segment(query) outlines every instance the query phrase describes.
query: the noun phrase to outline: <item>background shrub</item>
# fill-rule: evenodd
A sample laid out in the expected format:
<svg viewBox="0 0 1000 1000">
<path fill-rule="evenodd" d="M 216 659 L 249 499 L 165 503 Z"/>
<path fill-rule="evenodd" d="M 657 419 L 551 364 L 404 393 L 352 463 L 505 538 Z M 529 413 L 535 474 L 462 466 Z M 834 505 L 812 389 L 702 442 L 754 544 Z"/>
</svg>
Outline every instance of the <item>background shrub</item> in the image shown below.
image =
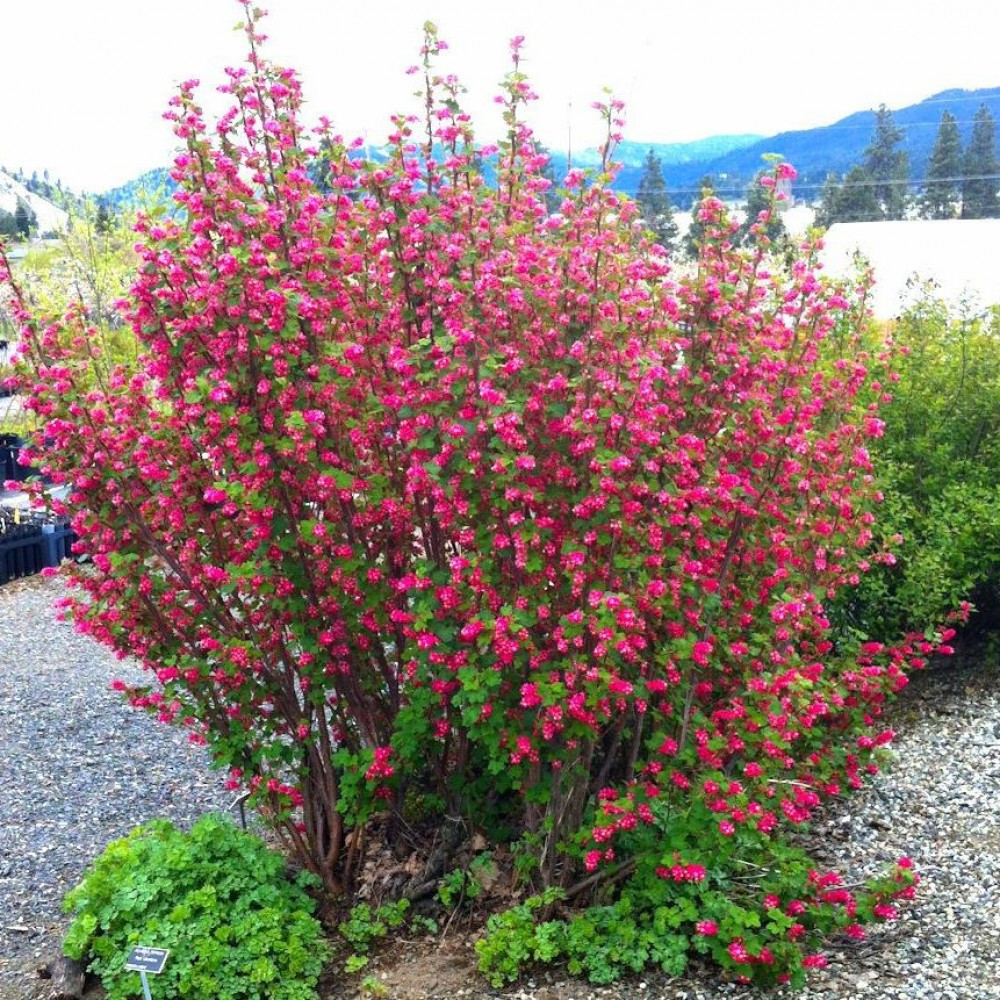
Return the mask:
<svg viewBox="0 0 1000 1000">
<path fill-rule="evenodd" d="M 892 398 L 882 405 L 885 434 L 871 446 L 884 500 L 879 510 L 879 542 L 894 554 L 891 562 L 876 559 L 873 571 L 863 576 L 857 589 L 845 589 L 835 612 L 836 620 L 883 641 L 905 631 L 941 621 L 965 601 L 974 600 L 983 607 L 986 620 L 995 626 L 996 595 L 1000 576 L 1000 309 L 976 312 L 967 307 L 956 308 L 935 297 L 929 286 L 922 297 L 887 329 L 899 349 L 892 383 L 886 382 Z"/>
</svg>

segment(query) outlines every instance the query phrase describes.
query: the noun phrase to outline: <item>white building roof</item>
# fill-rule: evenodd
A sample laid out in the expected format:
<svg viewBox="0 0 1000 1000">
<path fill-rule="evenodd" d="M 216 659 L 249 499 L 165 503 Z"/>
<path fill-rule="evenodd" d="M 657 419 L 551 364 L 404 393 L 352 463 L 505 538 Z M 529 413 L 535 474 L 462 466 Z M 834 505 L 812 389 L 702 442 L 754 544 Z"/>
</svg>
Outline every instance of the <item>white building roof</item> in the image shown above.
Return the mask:
<svg viewBox="0 0 1000 1000">
<path fill-rule="evenodd" d="M 906 285 L 913 276 L 936 283 L 935 295 L 956 303 L 966 298 L 975 309 L 1000 303 L 1000 219 L 977 220 L 910 220 L 894 222 L 839 223 L 830 227 L 825 236 L 822 257 L 825 273 L 834 277 L 851 277 L 854 273 L 854 254 L 859 251 L 872 265 L 876 282 L 870 301 L 876 318 L 895 317 L 917 293 Z"/>
</svg>

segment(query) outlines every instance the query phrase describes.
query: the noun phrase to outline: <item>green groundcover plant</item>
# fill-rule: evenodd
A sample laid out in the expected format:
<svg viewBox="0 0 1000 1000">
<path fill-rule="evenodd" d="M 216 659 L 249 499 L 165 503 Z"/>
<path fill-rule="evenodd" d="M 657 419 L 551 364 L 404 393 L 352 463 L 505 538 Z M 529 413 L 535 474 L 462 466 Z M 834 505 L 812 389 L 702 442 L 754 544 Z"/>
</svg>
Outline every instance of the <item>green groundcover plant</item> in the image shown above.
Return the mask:
<svg viewBox="0 0 1000 1000">
<path fill-rule="evenodd" d="M 305 889 L 315 885 L 315 877 L 303 873 L 292 882 L 286 877 L 284 857 L 224 818 L 208 815 L 184 833 L 165 820 L 153 821 L 110 845 L 88 871 L 83 881 L 66 896 L 65 907 L 74 917 L 64 944 L 67 955 L 87 962 L 91 972 L 100 977 L 110 1000 L 126 1000 L 142 993 L 138 973 L 123 970 L 130 950 L 138 944 L 170 949 L 164 972 L 155 978 L 156 998 L 187 998 L 191 1000 L 309 1000 L 315 996 L 315 987 L 328 952 L 319 923 L 312 914 L 316 905 Z"/>
<path fill-rule="evenodd" d="M 259 13 L 247 4 L 248 63 L 228 70 L 229 111 L 208 124 L 189 81 L 168 113 L 183 147 L 174 164 L 176 215 L 139 220 L 138 278 L 123 306 L 141 355 L 94 383 L 102 349 L 83 309 L 43 322 L 12 292 L 23 345 L 17 379 L 46 435 L 42 468 L 68 491 L 60 501 L 92 563 L 67 569 L 76 587 L 67 605 L 79 628 L 150 670 L 149 684 L 121 688 L 132 702 L 204 743 L 298 859 L 348 909 L 376 846 L 426 855 L 425 881 L 443 870 L 430 830 L 467 830 L 491 844 L 516 843 L 518 893 L 535 895 L 530 960 L 562 960 L 599 979 L 652 962 L 674 970 L 689 952 L 709 953 L 730 976 L 767 982 L 802 978 L 830 931 L 890 917 L 916 881 L 907 862 L 861 893 L 786 850 L 788 832 L 874 771 L 891 737 L 884 706 L 950 634 L 923 629 L 885 642 L 832 631 L 827 609 L 870 570 L 879 494 L 869 447 L 881 437 L 892 345 L 872 335 L 860 295 L 821 278 L 812 241 L 772 258 L 766 222 L 794 168 L 779 162 L 760 182 L 769 200 L 744 247 L 718 198 L 699 203 L 700 257 L 680 276 L 642 228 L 633 202 L 611 189 L 622 104 L 611 98 L 596 105 L 607 129 L 599 171 L 569 170 L 551 213 L 547 164 L 523 118 L 531 94 L 516 38 L 501 98 L 506 131 L 497 146 L 478 146 L 456 79 L 435 70 L 443 45 L 429 24 L 421 61 L 424 120 L 400 115 L 381 155 L 367 159 L 325 120 L 307 130 L 297 76 L 262 56 Z M 483 954 L 484 969 L 503 979 L 524 965 Z M 573 947 L 553 942 L 555 920 L 571 928 Z M 591 959 L 586 941 L 608 942 Z"/>
</svg>

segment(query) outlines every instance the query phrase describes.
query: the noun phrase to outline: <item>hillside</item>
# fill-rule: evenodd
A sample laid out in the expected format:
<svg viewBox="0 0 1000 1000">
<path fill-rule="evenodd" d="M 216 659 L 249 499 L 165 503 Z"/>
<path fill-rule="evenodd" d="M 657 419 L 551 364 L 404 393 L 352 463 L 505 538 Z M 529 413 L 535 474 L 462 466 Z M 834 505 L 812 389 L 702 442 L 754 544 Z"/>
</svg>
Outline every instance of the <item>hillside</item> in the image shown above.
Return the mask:
<svg viewBox="0 0 1000 1000">
<path fill-rule="evenodd" d="M 677 143 L 644 142 L 625 140 L 616 147 L 615 158 L 626 168 L 642 168 L 650 148 L 659 157 L 664 167 L 686 165 L 720 157 L 747 147 L 765 138 L 755 134 L 712 136 L 694 141 Z M 589 167 L 600 165 L 600 151 L 595 148 L 587 148 L 573 155 L 574 166 Z M 561 151 L 560 156 L 565 157 L 565 153 Z"/>
<path fill-rule="evenodd" d="M 68 213 L 50 201 L 31 191 L 15 178 L 0 170 L 0 211 L 12 214 L 16 211 L 19 202 L 24 203 L 33 212 L 37 222 L 38 233 L 56 232 L 65 228 L 68 220 Z"/>
<path fill-rule="evenodd" d="M 176 185 L 169 175 L 169 169 L 165 167 L 158 167 L 147 171 L 130 181 L 105 192 L 102 196 L 113 209 L 140 207 L 148 201 L 153 204 L 168 200 L 170 195 L 176 189 Z"/>
<path fill-rule="evenodd" d="M 628 140 L 621 143 L 616 149 L 615 155 L 625 171 L 639 175 L 651 147 L 665 167 L 695 163 L 721 156 L 759 141 L 763 137 L 754 134 L 713 136 L 688 142 L 674 143 L 647 143 Z M 125 184 L 106 191 L 103 196 L 114 207 L 133 207 L 148 199 L 154 202 L 168 198 L 176 186 L 166 168 L 154 168 Z M 588 168 L 598 166 L 601 159 L 600 150 L 588 147 L 573 155 L 573 166 Z M 566 151 L 551 151 L 557 171 L 566 161 Z M 482 164 L 488 180 L 494 180 L 493 162 L 489 159 Z M 367 154 L 377 159 L 385 155 L 381 147 L 370 147 Z"/>
</svg>

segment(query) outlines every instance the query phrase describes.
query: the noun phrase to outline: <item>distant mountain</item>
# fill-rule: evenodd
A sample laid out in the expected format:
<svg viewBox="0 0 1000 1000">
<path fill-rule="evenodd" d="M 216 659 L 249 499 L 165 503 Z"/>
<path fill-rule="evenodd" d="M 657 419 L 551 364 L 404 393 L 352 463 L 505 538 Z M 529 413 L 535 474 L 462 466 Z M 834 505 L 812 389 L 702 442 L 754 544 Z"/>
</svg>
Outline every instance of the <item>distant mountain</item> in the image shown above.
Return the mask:
<svg viewBox="0 0 1000 1000">
<path fill-rule="evenodd" d="M 764 138 L 756 134 L 722 135 L 681 143 L 662 143 L 625 140 L 615 148 L 615 159 L 625 167 L 642 168 L 650 149 L 658 156 L 664 167 L 694 163 L 719 157 L 751 145 Z M 573 165 L 580 167 L 591 167 L 600 165 L 601 158 L 599 149 L 589 148 L 573 154 Z M 564 159 L 566 153 L 560 154 Z"/>
<path fill-rule="evenodd" d="M 763 155 L 775 152 L 794 165 L 800 175 L 793 191 L 798 198 L 815 200 L 829 172 L 843 174 L 861 160 L 871 138 L 876 118 L 874 110 L 862 110 L 828 125 L 764 137 L 751 134 L 712 136 L 689 143 L 622 142 L 616 149 L 615 158 L 622 166 L 614 187 L 630 195 L 636 192 L 649 148 L 660 157 L 672 203 L 685 209 L 698 194 L 701 179 L 710 174 L 717 180 L 717 191 L 723 196 L 740 200 L 756 173 L 764 166 Z M 903 147 L 909 155 L 911 181 L 920 184 L 945 110 L 956 117 L 964 144 L 969 140 L 974 112 L 984 103 L 1000 124 L 1000 87 L 974 90 L 949 89 L 910 106 L 892 110 L 895 123 L 904 131 Z M 155 200 L 170 196 L 175 187 L 166 168 L 157 168 L 122 186 L 107 192 L 104 197 L 116 206 L 139 204 L 141 191 Z M 573 166 L 592 167 L 600 163 L 600 150 L 589 148 L 572 152 Z M 550 150 L 557 175 L 566 161 L 566 151 Z M 493 179 L 493 163 L 486 161 L 483 168 L 488 181 Z M 367 152 L 377 160 L 385 153 L 373 147 Z"/>
<path fill-rule="evenodd" d="M 12 214 L 16 212 L 19 202 L 25 204 L 34 215 L 38 233 L 56 232 L 65 229 L 68 221 L 68 213 L 46 198 L 32 191 L 23 183 L 4 171 L 0 171 L 0 211 Z"/>
<path fill-rule="evenodd" d="M 872 136 L 876 115 L 874 109 L 857 112 L 831 124 L 807 130 L 784 132 L 702 161 L 664 170 L 669 190 L 681 191 L 694 187 L 704 174 L 727 177 L 721 189 L 742 193 L 762 165 L 764 153 L 778 153 L 795 166 L 800 176 L 795 188 L 796 196 L 810 199 L 817 196 L 829 172 L 842 174 L 861 161 Z M 996 121 L 1000 122 L 1000 87 L 974 90 L 947 89 L 916 104 L 893 110 L 893 120 L 904 132 L 902 147 L 909 154 L 911 182 L 922 181 L 943 114 L 946 110 L 956 117 L 964 145 L 969 140 L 974 113 L 984 103 Z M 623 177 L 623 188 L 628 190 Z"/>
<path fill-rule="evenodd" d="M 176 184 L 170 176 L 170 169 L 163 167 L 158 167 L 147 171 L 136 178 L 105 192 L 102 196 L 112 208 L 119 209 L 141 207 L 145 202 L 155 203 L 167 201 L 176 189 Z"/>
</svg>

